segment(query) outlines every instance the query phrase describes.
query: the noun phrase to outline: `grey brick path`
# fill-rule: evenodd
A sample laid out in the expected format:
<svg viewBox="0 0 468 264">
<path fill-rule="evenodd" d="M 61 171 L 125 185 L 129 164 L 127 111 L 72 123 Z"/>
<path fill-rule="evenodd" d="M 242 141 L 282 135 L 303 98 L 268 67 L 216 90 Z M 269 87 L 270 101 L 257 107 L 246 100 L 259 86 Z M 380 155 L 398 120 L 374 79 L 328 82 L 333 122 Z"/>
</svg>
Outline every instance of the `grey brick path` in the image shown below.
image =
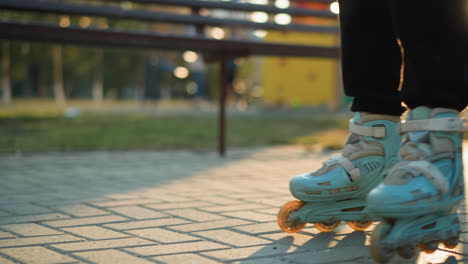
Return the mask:
<svg viewBox="0 0 468 264">
<path fill-rule="evenodd" d="M 320 233 L 311 225 L 299 234 L 285 234 L 276 227 L 276 212 L 286 202 L 293 199 L 288 191 L 288 181 L 291 176 L 317 167 L 330 153 L 314 153 L 295 146 L 266 148 L 230 149 L 228 158 L 219 158 L 213 153 L 194 153 L 187 151 L 84 153 L 60 153 L 0 156 L 0 263 L 207 263 L 267 264 L 284 263 L 372 263 L 367 246 L 370 232 L 357 232 L 342 224 L 335 233 Z M 393 263 L 444 263 L 448 257 L 453 256 L 461 263 L 468 260 L 467 234 L 463 234 L 462 243 L 454 250 L 441 249 L 432 255 L 420 254 L 418 259 L 406 261 L 395 259 Z M 467 225 L 466 211 L 463 207 L 462 222 Z"/>
</svg>

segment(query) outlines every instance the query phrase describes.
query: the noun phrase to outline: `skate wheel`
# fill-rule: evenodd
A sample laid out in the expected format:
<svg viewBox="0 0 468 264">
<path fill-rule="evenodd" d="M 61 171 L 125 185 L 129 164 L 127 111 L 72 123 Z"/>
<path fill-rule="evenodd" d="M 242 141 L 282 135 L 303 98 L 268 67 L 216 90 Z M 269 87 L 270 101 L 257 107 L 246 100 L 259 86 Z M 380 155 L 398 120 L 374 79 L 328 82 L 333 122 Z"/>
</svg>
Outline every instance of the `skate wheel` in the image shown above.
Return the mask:
<svg viewBox="0 0 468 264">
<path fill-rule="evenodd" d="M 421 250 L 428 254 L 432 254 L 434 252 L 438 249 L 438 244 L 439 246 L 440 241 L 429 241 L 431 242 L 421 243 L 419 246 Z"/>
<path fill-rule="evenodd" d="M 459 237 L 457 236 L 453 237 L 452 237 L 446 240 L 443 240 L 442 242 L 445 247 L 451 249 L 455 248 L 458 245 L 459 241 Z"/>
<path fill-rule="evenodd" d="M 383 242 L 391 231 L 391 225 L 384 223 L 379 223 L 375 229 L 374 229 L 371 237 L 370 250 L 371 255 L 376 262 L 381 263 L 386 263 L 391 260 L 394 254 L 394 249 L 384 247 Z"/>
<path fill-rule="evenodd" d="M 277 222 L 281 230 L 282 230 L 288 233 L 296 233 L 302 230 L 306 225 L 306 223 L 294 223 L 290 221 L 290 216 L 292 215 L 300 209 L 305 204 L 301 201 L 295 200 L 293 201 L 287 202 L 280 210 L 277 217 Z"/>
<path fill-rule="evenodd" d="M 337 228 L 340 225 L 341 221 L 335 221 L 337 222 L 332 222 L 328 223 L 324 222 L 314 223 L 314 226 L 319 230 L 323 232 L 331 232 Z"/>
<path fill-rule="evenodd" d="M 415 256 L 416 252 L 416 248 L 413 246 L 408 245 L 404 246 L 397 248 L 398 256 L 399 254 L 402 258 L 409 259 L 410 259 Z"/>
<path fill-rule="evenodd" d="M 368 227 L 372 225 L 374 223 L 371 221 L 350 221 L 352 222 L 347 222 L 348 226 L 349 226 L 355 230 L 361 231 L 365 231 Z"/>
</svg>

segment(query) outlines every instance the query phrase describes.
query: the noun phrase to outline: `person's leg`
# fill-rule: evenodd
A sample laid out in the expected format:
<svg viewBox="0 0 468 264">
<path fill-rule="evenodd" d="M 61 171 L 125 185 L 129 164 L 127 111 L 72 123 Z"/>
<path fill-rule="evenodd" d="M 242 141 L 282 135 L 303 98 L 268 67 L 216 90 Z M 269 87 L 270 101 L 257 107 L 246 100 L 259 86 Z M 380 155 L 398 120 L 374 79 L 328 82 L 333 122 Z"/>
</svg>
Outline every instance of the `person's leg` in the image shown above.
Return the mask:
<svg viewBox="0 0 468 264">
<path fill-rule="evenodd" d="M 396 32 L 402 43 L 405 52 L 405 67 L 402 98 L 406 105 L 412 109 L 420 106 L 452 108 L 461 111 L 468 105 L 468 85 L 465 79 L 467 59 L 466 52 L 466 33 L 464 29 L 464 4 L 465 0 L 452 0 L 448 1 L 434 0 L 393 0 L 389 1 Z"/>
<path fill-rule="evenodd" d="M 411 257 L 419 245 L 426 252 L 434 252 L 442 241 L 446 247 L 452 248 L 456 246 L 459 240 L 460 228 L 456 211 L 464 196 L 462 145 L 464 122 L 459 116 L 459 111 L 465 108 L 468 102 L 467 87 L 464 81 L 465 59 L 464 31 L 462 29 L 463 5 L 461 0 L 442 1 L 438 0 L 389 0 L 396 30 L 405 50 L 405 68 L 403 92 L 403 99 L 410 109 L 407 120 L 400 125 L 400 131 L 404 136 L 399 155 L 402 160 L 385 173 L 383 182 L 368 194 L 368 209 L 373 215 L 382 217 L 385 221 L 374 232 L 371 245 L 372 256 L 379 262 L 385 263 L 390 259 L 394 250 L 404 257 Z"/>
<path fill-rule="evenodd" d="M 404 111 L 401 105 L 401 101 L 398 89 L 400 78 L 401 54 L 394 31 L 387 1 L 363 0 L 341 0 L 340 5 L 340 16 L 341 38 L 343 85 L 346 95 L 353 97 L 352 112 L 367 112 L 378 114 L 401 115 Z"/>
<path fill-rule="evenodd" d="M 370 226 L 373 219 L 365 210 L 367 193 L 382 181 L 381 173 L 399 161 L 397 155 L 401 141 L 398 129 L 402 108 L 398 90 L 400 75 L 401 54 L 393 30 L 388 8 L 385 1 L 363 0 L 342 0 L 340 4 L 340 10 L 342 42 L 342 62 L 345 94 L 355 97 L 351 110 L 356 112 L 349 126 L 350 134 L 341 154 L 336 155 L 325 161 L 320 169 L 293 177 L 290 182 L 291 195 L 302 201 L 292 201 L 284 205 L 277 217 L 280 228 L 287 232 L 299 232 L 306 223 L 314 223 L 319 230 L 327 232 L 331 231 L 339 225 L 340 221 L 347 221 L 350 226 L 357 230 L 363 230 Z"/>
</svg>

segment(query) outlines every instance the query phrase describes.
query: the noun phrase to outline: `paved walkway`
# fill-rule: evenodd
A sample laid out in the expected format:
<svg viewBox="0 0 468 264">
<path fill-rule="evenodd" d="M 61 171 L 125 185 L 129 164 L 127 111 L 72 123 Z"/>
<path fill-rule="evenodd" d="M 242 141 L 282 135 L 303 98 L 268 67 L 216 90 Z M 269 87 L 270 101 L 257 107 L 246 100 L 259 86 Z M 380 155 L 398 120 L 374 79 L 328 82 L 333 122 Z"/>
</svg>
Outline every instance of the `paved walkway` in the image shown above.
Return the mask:
<svg viewBox="0 0 468 264">
<path fill-rule="evenodd" d="M 261 264 L 298 263 L 373 263 L 368 252 L 369 232 L 357 232 L 342 224 L 335 233 L 320 233 L 311 225 L 299 234 L 285 234 L 276 227 L 276 213 L 282 204 L 292 199 L 288 191 L 288 181 L 291 176 L 318 167 L 328 154 L 308 152 L 300 147 L 283 147 L 248 149 L 231 149 L 227 159 L 218 158 L 214 153 L 195 153 L 183 151 L 37 154 L 21 156 L 0 156 L 0 263 L 195 263 L 199 264 L 224 263 Z M 432 255 L 421 254 L 419 258 L 405 263 L 443 263 L 452 255 L 461 263 L 468 260 L 468 245 L 463 242 L 453 251 L 443 249 Z M 462 213 L 462 222 L 466 224 L 466 215 Z M 396 259 L 393 263 L 403 263 L 402 259 Z M 464 235 L 462 241 L 468 241 Z"/>
</svg>

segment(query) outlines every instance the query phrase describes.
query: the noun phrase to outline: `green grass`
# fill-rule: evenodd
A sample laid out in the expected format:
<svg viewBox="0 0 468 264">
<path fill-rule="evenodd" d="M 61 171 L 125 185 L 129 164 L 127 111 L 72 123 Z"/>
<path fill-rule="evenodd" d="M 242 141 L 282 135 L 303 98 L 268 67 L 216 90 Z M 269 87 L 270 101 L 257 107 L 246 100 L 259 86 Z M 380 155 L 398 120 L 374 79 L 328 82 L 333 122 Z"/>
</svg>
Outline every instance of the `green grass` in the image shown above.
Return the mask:
<svg viewBox="0 0 468 264">
<path fill-rule="evenodd" d="M 153 150 L 186 148 L 193 149 L 214 149 L 217 144 L 217 119 L 213 116 L 164 116 L 144 115 L 86 114 L 76 118 L 66 118 L 56 114 L 44 115 L 29 115 L 24 113 L 16 116 L 6 116 L 0 117 L 0 152 L 72 151 L 113 150 Z M 227 140 L 228 147 L 288 144 L 312 144 L 321 143 L 320 137 L 326 136 L 330 146 L 340 146 L 343 142 L 343 133 L 339 133 L 334 136 L 323 132 L 332 129 L 340 131 L 346 129 L 346 121 L 332 118 L 296 117 L 278 118 L 228 117 Z"/>
</svg>

